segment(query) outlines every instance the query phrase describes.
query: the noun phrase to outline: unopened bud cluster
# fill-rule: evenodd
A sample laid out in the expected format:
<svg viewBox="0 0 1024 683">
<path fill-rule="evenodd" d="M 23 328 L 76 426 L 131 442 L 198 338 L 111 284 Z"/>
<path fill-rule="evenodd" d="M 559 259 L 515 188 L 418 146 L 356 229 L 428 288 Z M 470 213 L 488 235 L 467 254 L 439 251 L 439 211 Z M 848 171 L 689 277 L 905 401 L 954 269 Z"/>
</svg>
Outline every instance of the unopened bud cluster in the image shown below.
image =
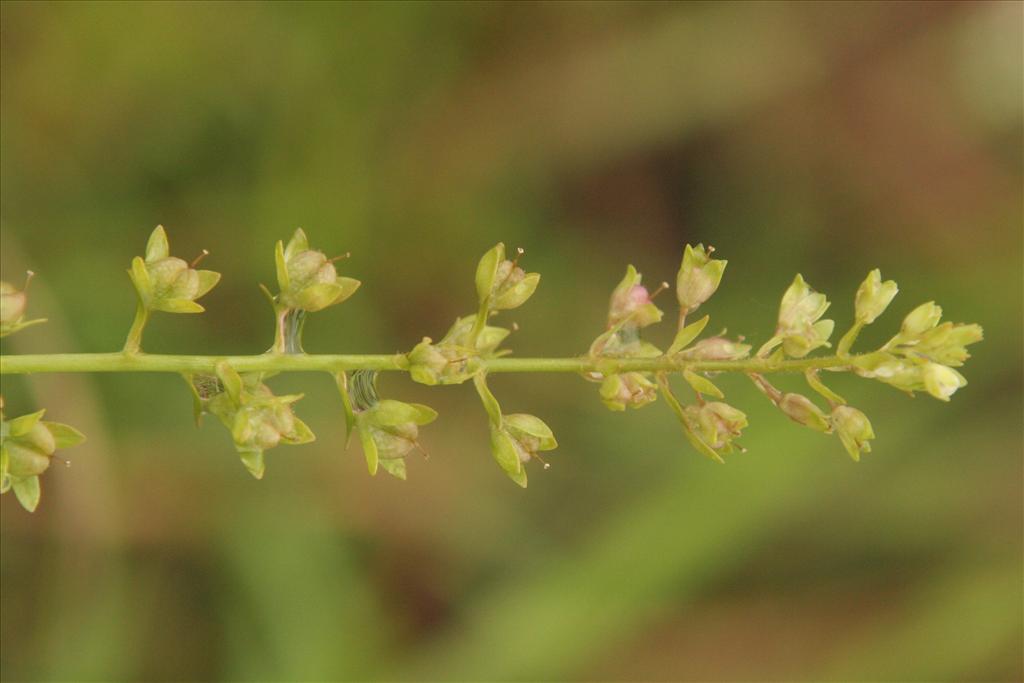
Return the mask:
<svg viewBox="0 0 1024 683">
<path fill-rule="evenodd" d="M 909 392 L 924 391 L 945 402 L 967 382 L 957 369 L 970 356 L 966 347 L 983 339 L 979 325 L 941 323 L 942 309 L 929 301 L 906 315 L 898 333 L 877 350 L 853 356 L 851 349 L 862 329 L 878 320 L 894 300 L 899 288 L 873 269 L 856 292 L 854 322 L 837 344 L 834 355 L 812 358 L 813 351 L 831 347 L 835 322 L 825 317 L 831 303 L 798 274 L 781 297 L 773 335 L 751 357 L 752 345 L 723 331 L 703 337 L 711 316 L 687 320 L 719 290 L 727 262 L 713 257 L 713 247 L 687 245 L 674 281 L 678 315 L 671 343 L 664 348 L 643 338 L 665 315 L 654 301 L 670 284 L 649 290 L 632 264 L 609 297 L 605 326 L 581 357 L 555 360 L 599 385 L 598 398 L 610 410 L 640 409 L 662 399 L 675 414 L 687 440 L 700 453 L 715 461 L 745 449 L 738 442 L 748 425 L 747 415 L 729 402 L 713 378 L 720 371 L 742 372 L 789 420 L 817 432 L 836 435 L 854 461 L 870 450 L 875 435 L 868 417 L 823 383 L 819 370 L 852 372 Z M 352 370 L 329 370 L 341 396 L 348 438 L 357 434 L 371 475 L 380 469 L 402 480 L 407 477 L 407 456 L 415 450 L 426 453 L 420 442 L 420 428 L 438 418 L 429 406 L 378 396 L 377 369 L 404 370 L 420 385 L 450 385 L 472 381 L 488 419 L 490 453 L 504 473 L 520 486 L 527 486 L 527 466 L 536 461 L 547 467 L 543 454 L 559 445 L 549 425 L 529 413 L 505 413 L 491 389 L 488 371 L 503 362 L 504 369 L 543 370 L 544 359 L 499 360 L 512 352 L 500 347 L 515 328 L 492 325 L 492 317 L 524 305 L 536 291 L 541 276 L 521 267 L 522 249 L 511 260 L 500 243 L 482 256 L 475 272 L 477 311 L 458 317 L 437 343 L 426 336 L 406 354 L 396 354 L 390 363 L 360 366 L 357 359 Z M 197 423 L 205 413 L 214 415 L 227 429 L 244 466 L 256 479 L 265 475 L 265 452 L 279 445 L 301 445 L 315 440 L 312 430 L 293 412 L 300 395 L 275 395 L 266 382 L 275 372 L 240 372 L 227 360 L 210 358 L 207 372 L 181 371 L 190 389 Z M 277 294 L 262 286 L 275 312 L 274 344 L 260 359 L 273 371 L 276 361 L 304 354 L 301 337 L 306 316 L 344 302 L 358 290 L 360 281 L 338 274 L 337 260 L 311 247 L 302 229 L 275 247 Z M 152 312 L 199 313 L 204 308 L 196 302 L 216 285 L 221 276 L 170 254 L 166 233 L 159 225 L 152 233 L 143 256 L 133 258 L 129 272 L 139 304 L 121 359 L 141 367 L 147 358 L 141 349 L 142 333 Z M 0 397 L 0 488 L 13 491 L 23 506 L 33 511 L 40 498 L 39 476 L 48 469 L 56 450 L 79 444 L 85 437 L 69 426 L 42 420 L 43 410 L 7 421 Z M 0 337 L 43 321 L 26 319 L 26 289 L 0 282 Z M 765 375 L 781 370 L 802 371 L 811 395 L 776 389 Z M 673 380 L 693 393 L 689 400 L 681 399 Z"/>
</svg>

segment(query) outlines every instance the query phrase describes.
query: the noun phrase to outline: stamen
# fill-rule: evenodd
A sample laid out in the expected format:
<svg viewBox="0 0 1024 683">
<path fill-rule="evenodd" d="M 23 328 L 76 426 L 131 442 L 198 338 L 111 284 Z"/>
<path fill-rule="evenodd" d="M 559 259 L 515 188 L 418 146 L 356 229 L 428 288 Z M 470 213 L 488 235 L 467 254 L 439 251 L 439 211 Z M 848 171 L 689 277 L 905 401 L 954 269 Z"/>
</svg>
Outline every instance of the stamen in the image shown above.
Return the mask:
<svg viewBox="0 0 1024 683">
<path fill-rule="evenodd" d="M 671 286 L 666 282 L 662 282 L 659 286 L 653 293 L 649 294 L 648 299 L 652 300 L 656 297 L 661 293 L 669 288 Z"/>
<path fill-rule="evenodd" d="M 346 259 L 351 258 L 351 252 L 346 252 L 342 254 L 329 259 L 328 259 L 327 263 L 334 263 L 338 261 Z"/>
<path fill-rule="evenodd" d="M 189 264 L 189 267 L 194 269 L 204 258 L 210 254 L 209 250 L 203 249 L 201 253 Z"/>
</svg>

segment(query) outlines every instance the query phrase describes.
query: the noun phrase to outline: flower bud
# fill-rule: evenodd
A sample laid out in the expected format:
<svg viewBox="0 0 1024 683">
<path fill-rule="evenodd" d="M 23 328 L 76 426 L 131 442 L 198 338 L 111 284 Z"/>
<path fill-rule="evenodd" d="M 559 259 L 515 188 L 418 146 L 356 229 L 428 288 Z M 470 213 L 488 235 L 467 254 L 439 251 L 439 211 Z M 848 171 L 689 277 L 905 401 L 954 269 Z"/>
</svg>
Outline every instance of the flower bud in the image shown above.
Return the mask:
<svg viewBox="0 0 1024 683">
<path fill-rule="evenodd" d="M 41 420 L 44 410 L 10 420 L 4 419 L 0 402 L 0 494 L 12 489 L 22 506 L 31 512 L 37 507 L 40 496 L 40 489 L 38 477 L 48 469 L 55 451 L 79 444 L 86 438 L 75 429 L 67 425 Z"/>
<path fill-rule="evenodd" d="M 648 290 L 641 285 L 642 275 L 638 273 L 634 267 L 630 264 L 623 279 L 613 291 L 609 305 L 608 326 L 613 327 L 621 324 L 639 327 L 644 327 L 660 321 L 663 314 L 652 302 Z"/>
<path fill-rule="evenodd" d="M 876 438 L 869 420 L 860 410 L 846 405 L 841 405 L 834 408 L 831 415 L 831 422 L 833 427 L 851 458 L 855 461 L 859 461 L 861 452 L 871 452 L 871 447 L 868 441 Z"/>
<path fill-rule="evenodd" d="M 474 325 L 476 316 L 471 315 L 458 318 L 439 343 L 439 346 L 450 346 L 459 347 L 459 355 L 463 356 L 474 351 L 485 355 L 495 352 L 497 348 L 511 332 L 508 328 L 485 325 L 477 338 L 475 347 L 472 347 L 470 338 Z"/>
<path fill-rule="evenodd" d="M 277 298 L 285 307 L 314 312 L 342 302 L 351 296 L 361 284 L 358 280 L 338 275 L 334 263 L 321 252 L 309 248 L 308 240 L 303 230 L 297 229 L 286 248 L 280 240 L 275 247 L 275 257 L 280 293 Z"/>
<path fill-rule="evenodd" d="M 967 384 L 966 380 L 960 373 L 953 369 L 937 363 L 928 363 L 923 366 L 922 377 L 925 389 L 934 397 L 947 402 L 954 392 Z"/>
<path fill-rule="evenodd" d="M 743 344 L 720 336 L 698 341 L 692 346 L 679 353 L 681 357 L 691 360 L 740 360 L 748 357 L 751 349 L 751 345 Z"/>
<path fill-rule="evenodd" d="M 879 268 L 871 271 L 858 289 L 855 298 L 855 316 L 858 322 L 866 325 L 874 322 L 886 309 L 898 292 L 898 285 L 892 280 L 882 282 Z"/>
<path fill-rule="evenodd" d="M 795 422 L 821 432 L 827 433 L 831 432 L 831 426 L 827 417 L 813 402 L 803 395 L 792 393 L 787 393 L 778 401 L 778 406 L 785 415 Z"/>
<path fill-rule="evenodd" d="M 0 324 L 5 326 L 12 325 L 20 320 L 24 315 L 27 303 L 27 298 L 26 294 L 7 282 L 0 282 Z"/>
<path fill-rule="evenodd" d="M 710 298 L 719 286 L 728 261 L 711 259 L 710 254 L 715 250 L 711 247 L 705 248 L 701 243 L 696 247 L 687 244 L 677 276 L 676 293 L 680 308 L 687 312 L 693 311 Z"/>
<path fill-rule="evenodd" d="M 27 295 L 26 291 L 33 274 L 30 270 L 23 290 L 19 290 L 12 284 L 5 282 L 0 282 L 0 337 L 4 337 L 29 326 L 45 322 L 45 318 L 23 321 L 27 306 Z"/>
<path fill-rule="evenodd" d="M 600 390 L 601 399 L 605 406 L 614 411 L 623 411 L 627 406 L 637 409 L 649 404 L 657 399 L 657 385 L 649 380 L 643 373 L 637 372 L 610 375 L 603 380 Z"/>
<path fill-rule="evenodd" d="M 776 339 L 782 342 L 784 352 L 792 358 L 802 358 L 818 347 L 829 346 L 828 340 L 834 328 L 834 320 L 819 320 L 830 305 L 825 296 L 812 290 L 798 273 L 784 295 L 780 306 Z"/>
<path fill-rule="evenodd" d="M 942 309 L 933 302 L 928 302 L 919 306 L 906 316 L 902 324 L 899 336 L 903 342 L 917 339 L 922 335 L 936 326 L 941 318 Z"/>
<path fill-rule="evenodd" d="M 216 368 L 218 382 L 212 385 L 206 377 L 200 386 L 194 383 L 194 398 L 198 397 L 197 409 L 215 414 L 231 432 L 233 442 L 244 466 L 257 479 L 263 478 L 265 470 L 263 452 L 282 444 L 297 445 L 315 441 L 315 436 L 308 426 L 293 413 L 292 404 L 301 399 L 303 395 L 287 395 L 277 396 L 261 381 L 259 373 L 239 373 L 222 361 Z"/>
<path fill-rule="evenodd" d="M 955 325 L 948 321 L 922 334 L 917 342 L 910 347 L 913 354 L 927 358 L 943 365 L 959 367 L 971 356 L 965 347 L 983 340 L 983 329 L 978 325 Z"/>
</svg>

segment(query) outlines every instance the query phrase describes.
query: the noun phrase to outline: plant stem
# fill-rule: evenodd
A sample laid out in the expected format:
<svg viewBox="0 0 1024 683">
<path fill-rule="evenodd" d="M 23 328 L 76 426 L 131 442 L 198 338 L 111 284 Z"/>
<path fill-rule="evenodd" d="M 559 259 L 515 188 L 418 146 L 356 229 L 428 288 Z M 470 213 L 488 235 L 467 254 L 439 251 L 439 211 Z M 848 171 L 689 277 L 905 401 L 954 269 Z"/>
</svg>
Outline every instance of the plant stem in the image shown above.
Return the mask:
<svg viewBox="0 0 1024 683">
<path fill-rule="evenodd" d="M 136 314 L 128 334 L 125 345 L 123 350 L 125 354 L 135 354 L 140 353 L 142 337 L 144 329 L 150 317 L 150 312 L 140 299 L 137 304 Z"/>
<path fill-rule="evenodd" d="M 114 353 L 72 354 L 32 354 L 0 356 L 0 374 L 99 372 L 134 372 L 213 373 L 217 362 L 226 361 L 238 372 L 264 371 L 333 372 L 357 370 L 404 371 L 408 370 L 408 360 L 404 354 L 337 355 L 333 354 L 308 355 L 271 353 L 248 356 L 215 356 L 147 354 L 127 351 Z M 604 374 L 633 371 L 678 372 L 686 369 L 705 372 L 786 373 L 804 372 L 808 369 L 844 368 L 853 365 L 857 357 L 824 356 L 813 358 L 783 360 L 756 358 L 732 361 L 688 360 L 669 357 L 641 358 L 503 358 L 479 359 L 480 367 L 490 373 L 513 373 L 517 372 L 548 373 L 562 372 L 569 373 L 600 372 Z"/>
</svg>

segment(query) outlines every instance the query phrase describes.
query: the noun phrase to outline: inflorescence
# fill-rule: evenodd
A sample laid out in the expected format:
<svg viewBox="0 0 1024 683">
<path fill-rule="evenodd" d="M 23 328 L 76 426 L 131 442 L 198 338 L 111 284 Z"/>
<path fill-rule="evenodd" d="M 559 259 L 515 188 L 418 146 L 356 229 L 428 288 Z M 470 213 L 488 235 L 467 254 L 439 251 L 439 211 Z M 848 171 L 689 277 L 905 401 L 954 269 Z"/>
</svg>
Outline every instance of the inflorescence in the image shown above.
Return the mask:
<svg viewBox="0 0 1024 683">
<path fill-rule="evenodd" d="M 823 383 L 821 372 L 849 372 L 885 383 L 908 393 L 923 391 L 945 402 L 967 381 L 956 369 L 969 357 L 966 347 L 983 339 L 980 325 L 940 323 L 942 308 L 928 301 L 906 315 L 898 333 L 876 351 L 854 355 L 849 353 L 861 330 L 884 313 L 898 291 L 895 281 L 882 281 L 879 270 L 872 270 L 856 292 L 854 323 L 840 339 L 832 356 L 809 356 L 815 349 L 830 348 L 835 321 L 823 318 L 831 303 L 797 275 L 782 297 L 774 335 L 751 356 L 752 346 L 721 334 L 700 339 L 710 317 L 687 321 L 719 288 L 727 261 L 712 258 L 713 247 L 686 246 L 674 288 L 679 308 L 675 339 L 664 351 L 642 338 L 643 330 L 664 318 L 654 299 L 671 286 L 666 282 L 650 293 L 633 265 L 611 293 L 606 326 L 584 355 L 571 358 L 509 359 L 510 350 L 500 348 L 513 329 L 490 324 L 495 314 L 522 306 L 535 292 L 541 277 L 520 266 L 521 248 L 511 260 L 500 243 L 483 255 L 476 269 L 477 311 L 458 319 L 437 343 L 427 336 L 405 355 L 308 356 L 301 347 L 305 316 L 343 302 L 357 291 L 361 282 L 338 274 L 335 259 L 311 248 L 301 228 L 274 249 L 278 294 L 261 285 L 274 311 L 274 344 L 264 355 L 244 357 L 166 356 L 142 353 L 142 335 L 152 312 L 201 313 L 204 309 L 197 301 L 216 286 L 221 274 L 195 268 L 206 253 L 190 263 L 170 255 L 165 230 L 158 225 L 149 238 L 144 257 L 135 257 L 128 272 L 139 299 L 135 318 L 121 353 L 2 356 L 0 374 L 67 371 L 160 371 L 180 373 L 192 393 L 195 421 L 210 413 L 226 426 L 244 466 L 258 480 L 265 472 L 264 452 L 281 444 L 299 445 L 316 438 L 292 407 L 303 395 L 275 395 L 265 381 L 281 370 L 316 370 L 331 373 L 342 399 L 348 437 L 357 433 L 371 475 L 380 469 L 405 480 L 407 455 L 420 447 L 419 428 L 437 419 L 437 412 L 428 406 L 379 397 L 376 379 L 381 370 L 405 371 L 421 385 L 448 385 L 472 381 L 488 418 L 492 454 L 503 471 L 522 488 L 527 485 L 526 466 L 535 460 L 548 467 L 541 453 L 558 447 L 551 427 L 533 414 L 505 413 L 487 383 L 489 372 L 574 372 L 599 385 L 599 398 L 609 410 L 640 409 L 661 397 L 676 415 L 691 446 L 714 461 L 743 448 L 737 440 L 748 423 L 746 414 L 728 403 L 711 378 L 721 372 L 742 372 L 788 419 L 816 431 L 837 435 L 849 455 L 857 461 L 875 436 L 869 419 Z M 39 478 L 49 467 L 56 450 L 80 444 L 85 437 L 71 426 L 42 420 L 43 410 L 7 420 L 0 396 L 0 491 L 12 490 L 25 509 L 35 510 L 40 498 Z M 25 320 L 28 279 L 22 289 L 0 282 L 0 337 L 45 320 Z M 778 390 L 765 376 L 777 372 L 803 372 L 808 387 L 828 405 L 826 410 L 805 395 Z M 692 403 L 679 399 L 669 382 L 679 374 L 693 392 Z"/>
</svg>

